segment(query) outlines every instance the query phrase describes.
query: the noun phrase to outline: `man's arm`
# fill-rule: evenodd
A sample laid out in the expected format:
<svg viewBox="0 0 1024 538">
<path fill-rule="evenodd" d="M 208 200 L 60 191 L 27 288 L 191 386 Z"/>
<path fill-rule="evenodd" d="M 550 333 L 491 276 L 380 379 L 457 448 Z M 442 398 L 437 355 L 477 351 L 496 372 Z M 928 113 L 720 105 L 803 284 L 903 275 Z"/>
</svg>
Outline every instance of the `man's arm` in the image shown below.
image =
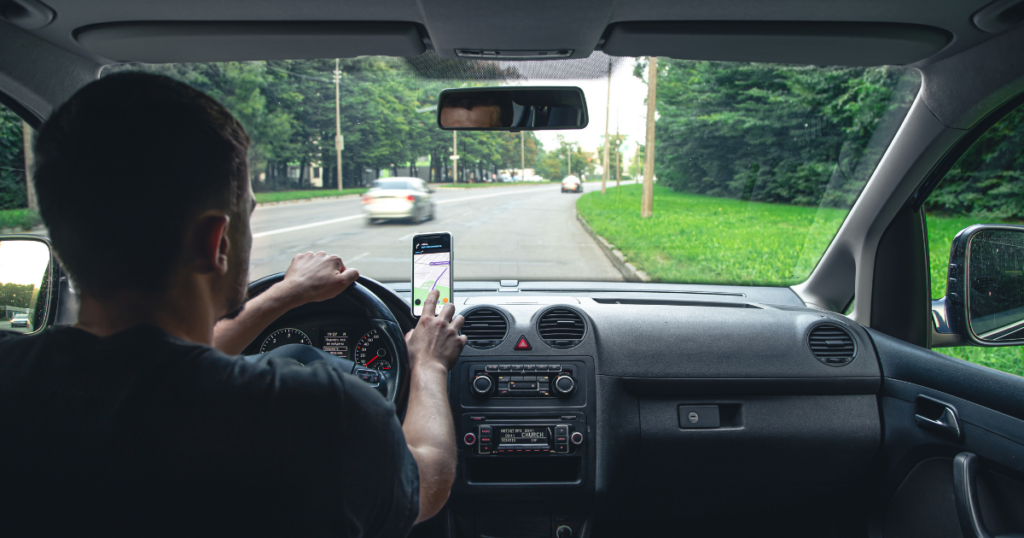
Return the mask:
<svg viewBox="0 0 1024 538">
<path fill-rule="evenodd" d="M 214 347 L 229 355 L 238 355 L 271 323 L 289 310 L 306 303 L 330 299 L 342 292 L 358 278 L 358 271 L 346 268 L 340 257 L 320 252 L 307 252 L 295 256 L 286 272 L 284 280 L 246 303 L 239 315 L 231 319 L 220 320 L 214 328 Z"/>
<path fill-rule="evenodd" d="M 468 338 L 458 334 L 464 321 L 462 316 L 453 317 L 454 306 L 447 304 L 439 316 L 433 316 L 439 293 L 435 290 L 430 292 L 424 304 L 423 313 L 416 328 L 406 335 L 411 369 L 410 393 L 406 415 L 402 428 L 409 449 L 418 465 L 420 481 L 420 508 L 416 523 L 421 522 L 437 514 L 447 501 L 455 477 L 456 459 L 456 444 L 453 420 L 447 397 L 447 374 L 457 360 Z"/>
</svg>

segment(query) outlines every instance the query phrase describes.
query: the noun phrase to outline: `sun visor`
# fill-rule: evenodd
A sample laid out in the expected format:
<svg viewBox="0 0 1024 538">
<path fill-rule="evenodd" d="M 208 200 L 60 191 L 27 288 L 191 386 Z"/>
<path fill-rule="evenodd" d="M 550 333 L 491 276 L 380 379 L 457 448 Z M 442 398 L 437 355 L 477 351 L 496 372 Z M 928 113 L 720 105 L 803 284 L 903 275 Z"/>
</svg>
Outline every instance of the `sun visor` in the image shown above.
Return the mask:
<svg viewBox="0 0 1024 538">
<path fill-rule="evenodd" d="M 607 54 L 617 56 L 662 56 L 680 59 L 854 66 L 899 65 L 910 64 L 931 56 L 950 42 L 951 34 L 945 30 L 921 25 L 886 23 L 760 22 L 714 22 L 624 22 L 610 26 L 602 50 Z"/>
<path fill-rule="evenodd" d="M 421 54 L 425 47 L 417 25 L 412 23 L 374 22 L 259 22 L 226 23 L 221 22 L 140 22 L 103 24 L 85 27 L 76 32 L 77 41 L 89 52 L 114 61 L 158 63 L 337 58 L 376 55 L 409 57 Z"/>
</svg>

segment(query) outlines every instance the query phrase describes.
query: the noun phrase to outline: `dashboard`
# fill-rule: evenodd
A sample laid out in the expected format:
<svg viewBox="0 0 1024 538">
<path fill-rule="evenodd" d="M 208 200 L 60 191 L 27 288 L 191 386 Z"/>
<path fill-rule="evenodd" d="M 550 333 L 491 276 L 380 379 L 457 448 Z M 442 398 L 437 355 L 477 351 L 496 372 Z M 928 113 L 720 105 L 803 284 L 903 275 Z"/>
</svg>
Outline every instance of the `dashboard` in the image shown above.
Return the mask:
<svg viewBox="0 0 1024 538">
<path fill-rule="evenodd" d="M 855 499 L 882 441 L 878 396 L 882 375 L 868 331 L 844 316 L 806 307 L 790 289 L 625 283 L 456 282 L 454 306 L 467 319 L 462 331 L 470 340 L 449 376 L 448 393 L 459 448 L 457 474 L 445 518 L 451 536 L 590 536 L 593 528 L 616 528 L 611 514 L 660 513 L 682 518 L 781 517 L 797 508 L 830 517 Z M 286 343 L 304 343 L 367 366 L 387 371 L 395 351 L 373 323 L 345 302 L 327 302 L 298 307 L 278 320 L 255 341 L 246 353 L 258 353 Z M 393 284 L 374 291 L 397 317 L 402 333 L 412 326 L 408 311 L 409 284 Z"/>
</svg>

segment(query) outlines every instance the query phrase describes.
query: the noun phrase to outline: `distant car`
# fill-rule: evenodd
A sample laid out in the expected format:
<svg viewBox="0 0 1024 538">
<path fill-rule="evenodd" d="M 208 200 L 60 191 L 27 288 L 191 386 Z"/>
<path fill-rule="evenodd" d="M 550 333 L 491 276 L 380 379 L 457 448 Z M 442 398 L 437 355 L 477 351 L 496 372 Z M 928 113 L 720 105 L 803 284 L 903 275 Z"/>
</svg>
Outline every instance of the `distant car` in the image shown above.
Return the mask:
<svg viewBox="0 0 1024 538">
<path fill-rule="evenodd" d="M 11 328 L 20 327 L 29 328 L 30 324 L 29 318 L 27 314 L 16 314 L 11 322 Z"/>
<path fill-rule="evenodd" d="M 571 192 L 582 193 L 583 189 L 582 182 L 578 177 L 570 175 L 563 179 L 561 185 L 561 193 Z"/>
<path fill-rule="evenodd" d="M 413 177 L 395 177 L 376 180 L 373 185 L 362 197 L 362 202 L 368 223 L 372 224 L 379 220 L 410 220 L 416 223 L 434 218 L 434 203 L 432 199 L 432 191 L 421 179 Z"/>
</svg>

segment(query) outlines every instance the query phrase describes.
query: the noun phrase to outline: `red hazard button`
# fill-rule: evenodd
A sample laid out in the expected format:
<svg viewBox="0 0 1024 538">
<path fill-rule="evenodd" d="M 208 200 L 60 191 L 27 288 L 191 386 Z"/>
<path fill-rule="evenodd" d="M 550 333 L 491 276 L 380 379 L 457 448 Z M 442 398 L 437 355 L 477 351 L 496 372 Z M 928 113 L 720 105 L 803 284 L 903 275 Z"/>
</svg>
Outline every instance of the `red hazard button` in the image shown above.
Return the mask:
<svg viewBox="0 0 1024 538">
<path fill-rule="evenodd" d="M 521 336 L 516 345 L 515 346 L 515 350 L 532 350 L 532 346 L 528 342 L 525 337 L 526 336 Z"/>
</svg>

